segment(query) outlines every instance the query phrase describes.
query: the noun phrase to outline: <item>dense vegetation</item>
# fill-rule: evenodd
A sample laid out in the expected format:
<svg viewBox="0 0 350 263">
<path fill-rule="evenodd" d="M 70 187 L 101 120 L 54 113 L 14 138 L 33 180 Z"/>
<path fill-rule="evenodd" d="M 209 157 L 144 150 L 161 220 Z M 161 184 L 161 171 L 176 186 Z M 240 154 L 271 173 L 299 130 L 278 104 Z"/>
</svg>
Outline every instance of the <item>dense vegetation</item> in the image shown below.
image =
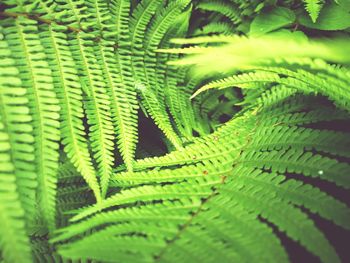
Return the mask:
<svg viewBox="0 0 350 263">
<path fill-rule="evenodd" d="M 350 2 L 346 0 L 194 0 L 0 0 L 0 263 L 41 262 L 288 262 L 296 259 L 291 247 L 297 247 L 306 254 L 300 260 L 308 263 L 310 259 L 333 263 L 349 260 L 344 252 L 322 230 L 322 222 L 329 222 L 333 228 L 349 234 L 350 224 L 349 194 L 350 182 Z"/>
</svg>

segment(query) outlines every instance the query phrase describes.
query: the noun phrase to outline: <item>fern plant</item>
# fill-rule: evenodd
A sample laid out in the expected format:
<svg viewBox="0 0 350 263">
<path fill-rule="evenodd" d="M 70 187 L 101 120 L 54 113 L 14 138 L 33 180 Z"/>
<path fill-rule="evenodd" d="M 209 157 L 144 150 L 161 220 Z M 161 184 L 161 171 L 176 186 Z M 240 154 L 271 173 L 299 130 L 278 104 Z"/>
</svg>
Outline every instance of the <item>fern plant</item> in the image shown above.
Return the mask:
<svg viewBox="0 0 350 263">
<path fill-rule="evenodd" d="M 224 0 L 220 1 L 158 0 L 1 0 L 0 8 L 0 261 L 9 263 L 20 262 L 289 262 L 295 258 L 285 240 L 292 241 L 322 262 L 345 262 L 346 258 L 319 227 L 320 219 L 350 231 L 350 210 L 346 200 L 336 193 L 350 189 L 350 139 L 348 126 L 350 120 L 349 21 L 345 19 L 332 20 L 329 27 L 323 23 L 336 12 L 348 12 L 350 8 L 346 1 L 266 1 Z M 312 39 L 324 35 L 329 39 Z"/>
</svg>

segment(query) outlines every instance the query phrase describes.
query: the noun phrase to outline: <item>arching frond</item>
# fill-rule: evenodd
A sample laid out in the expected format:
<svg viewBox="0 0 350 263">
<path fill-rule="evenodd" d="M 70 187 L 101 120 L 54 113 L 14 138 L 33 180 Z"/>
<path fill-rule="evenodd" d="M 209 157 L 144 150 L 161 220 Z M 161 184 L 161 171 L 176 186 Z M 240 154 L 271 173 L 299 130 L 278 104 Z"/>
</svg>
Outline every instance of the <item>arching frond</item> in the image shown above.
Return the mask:
<svg viewBox="0 0 350 263">
<path fill-rule="evenodd" d="M 349 211 L 346 205 L 314 187 L 295 179 L 288 179 L 280 174 L 294 172 L 335 182 L 344 187 L 348 187 L 347 172 L 348 166 L 326 157 L 309 153 L 293 144 L 295 140 L 288 141 L 287 133 L 300 132 L 300 134 L 317 133 L 326 137 L 332 132 L 283 126 L 279 129 L 274 130 L 276 141 L 293 148 L 285 150 L 272 150 L 263 146 L 262 137 L 268 140 L 269 136 L 262 136 L 261 132 L 269 129 L 259 122 L 259 113 L 255 116 L 252 111 L 243 117 L 233 120 L 213 134 L 198 140 L 183 149 L 184 154 L 194 152 L 202 154 L 197 158 L 181 157 L 181 149 L 162 158 L 145 159 L 149 165 L 145 166 L 141 160 L 134 166 L 141 171 L 115 173 L 111 186 L 126 188 L 99 204 L 87 207 L 71 218 L 73 225 L 59 231 L 55 241 L 62 241 L 78 236 L 85 236 L 77 241 L 62 246 L 62 253 L 70 257 L 84 250 L 86 257 L 105 261 L 113 257 L 106 250 L 102 254 L 97 248 L 90 252 L 86 247 L 92 247 L 95 241 L 108 236 L 118 244 L 124 240 L 129 243 L 128 233 L 136 233 L 134 242 L 148 242 L 152 248 L 145 248 L 142 253 L 144 259 L 165 260 L 172 262 L 178 260 L 200 260 L 204 254 L 208 256 L 206 262 L 212 262 L 202 246 L 197 246 L 194 240 L 199 240 L 216 251 L 215 258 L 226 262 L 237 259 L 248 262 L 258 256 L 267 260 L 278 257 L 280 262 L 288 261 L 287 256 L 269 227 L 258 221 L 259 216 L 274 225 L 292 239 L 300 243 L 325 262 L 334 261 L 339 263 L 339 258 L 329 242 L 304 211 L 294 205 L 301 206 L 348 229 Z M 126 250 L 122 246 L 117 252 L 125 257 L 139 256 L 140 251 L 130 245 Z M 245 249 L 247 243 L 261 249 L 261 242 L 253 243 L 264 239 L 266 244 L 258 255 Z M 212 154 L 212 150 L 223 144 L 212 140 L 215 136 L 225 141 L 226 153 L 222 149 L 220 154 Z M 316 137 L 312 147 L 321 151 L 323 147 L 317 141 Z M 130 218 L 140 223 L 129 225 Z M 127 224 L 126 230 L 118 223 Z M 175 209 L 178 217 L 172 216 Z M 232 251 L 231 247 L 241 248 Z M 170 162 L 171 158 L 179 162 Z M 235 228 L 230 223 L 233 219 Z M 261 149 L 254 146 L 262 145 Z M 342 155 L 342 150 L 336 153 Z M 165 225 L 167 230 L 161 230 Z M 273 142 L 270 147 L 275 147 Z M 88 234 L 94 229 L 93 234 Z M 146 168 L 155 167 L 151 170 Z"/>
</svg>

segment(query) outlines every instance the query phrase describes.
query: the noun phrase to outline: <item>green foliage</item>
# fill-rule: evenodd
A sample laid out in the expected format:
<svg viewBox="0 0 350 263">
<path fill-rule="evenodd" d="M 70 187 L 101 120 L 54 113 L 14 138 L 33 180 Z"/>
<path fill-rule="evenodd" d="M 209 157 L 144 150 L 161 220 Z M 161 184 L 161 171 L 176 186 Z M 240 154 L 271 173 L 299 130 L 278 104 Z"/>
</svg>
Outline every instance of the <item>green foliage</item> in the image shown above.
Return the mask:
<svg viewBox="0 0 350 263">
<path fill-rule="evenodd" d="M 249 32 L 251 36 L 256 36 L 263 35 L 267 33 L 291 24 L 295 21 L 295 14 L 289 9 L 281 7 L 278 7 L 263 13 L 262 13 L 255 17 L 250 26 L 250 32 Z"/>
<path fill-rule="evenodd" d="M 338 5 L 335 1 L 332 3 L 327 3 L 322 9 L 320 13 L 319 9 L 322 5 L 310 6 L 311 9 L 307 8 L 312 19 L 312 21 L 310 21 L 309 17 L 302 13 L 299 17 L 300 24 L 312 28 L 330 31 L 343 30 L 347 29 L 350 25 L 350 13 L 349 15 L 350 7 L 348 1 L 339 1 Z M 316 19 L 317 19 L 317 23 L 314 23 Z M 311 2 L 317 2 L 316 0 Z"/>
<path fill-rule="evenodd" d="M 350 50 L 348 14 L 350 6 L 344 1 L 252 1 L 238 0 L 198 1 L 122 0 L 2 0 L 0 8 L 0 262 L 22 262 L 290 262 L 291 255 L 283 240 L 292 240 L 323 262 L 341 262 L 343 258 L 319 227 L 318 217 L 346 230 L 350 230 L 350 210 L 345 201 L 323 185 L 348 193 L 350 186 L 350 136 L 348 127 L 350 120 Z M 313 36 L 324 36 L 323 30 L 329 31 L 324 39 L 313 39 Z"/>
<path fill-rule="evenodd" d="M 309 14 L 313 22 L 315 23 L 324 4 L 324 2 L 319 0 L 305 0 L 305 8 Z"/>
</svg>

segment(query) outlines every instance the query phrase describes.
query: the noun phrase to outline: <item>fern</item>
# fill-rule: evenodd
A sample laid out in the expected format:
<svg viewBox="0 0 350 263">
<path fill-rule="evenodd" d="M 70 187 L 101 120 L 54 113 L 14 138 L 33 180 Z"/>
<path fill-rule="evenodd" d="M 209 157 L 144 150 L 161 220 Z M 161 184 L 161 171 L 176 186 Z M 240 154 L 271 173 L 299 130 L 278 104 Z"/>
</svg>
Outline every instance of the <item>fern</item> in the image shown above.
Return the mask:
<svg viewBox="0 0 350 263">
<path fill-rule="evenodd" d="M 101 0 L 2 0 L 0 7 L 0 262 L 288 262 L 295 261 L 290 242 L 306 250 L 302 262 L 312 255 L 322 262 L 347 262 L 347 256 L 320 226 L 323 220 L 349 234 L 350 210 L 344 196 L 349 192 L 350 151 L 349 121 L 350 99 L 349 47 L 348 30 L 343 27 L 334 35 L 323 24 L 332 8 L 349 8 L 343 1 L 268 1 L 222 0 L 217 1 Z M 325 36 L 316 41 L 312 36 Z"/>
<path fill-rule="evenodd" d="M 32 191 L 20 184 L 23 180 L 21 180 L 21 170 L 15 167 L 28 158 L 28 154 L 25 149 L 25 145 L 31 150 L 32 148 L 30 144 L 23 144 L 27 141 L 32 141 L 33 139 L 29 134 L 23 133 L 21 137 L 14 138 L 15 132 L 22 126 L 23 132 L 26 129 L 30 131 L 32 127 L 27 123 L 30 121 L 29 110 L 24 99 L 25 89 L 19 85 L 22 83 L 18 77 L 18 70 L 14 67 L 15 61 L 6 57 L 10 52 L 5 41 L 1 41 L 1 47 L 0 52 L 2 60 L 1 68 L 0 93 L 1 106 L 0 123 L 0 181 L 2 186 L 0 193 L 0 206 L 1 214 L 0 240 L 2 257 L 14 262 L 30 262 L 31 251 L 30 246 L 29 239 L 26 233 L 26 226 L 24 222 L 25 213 L 23 207 L 30 199 L 26 196 L 27 201 L 19 196 Z M 15 160 L 13 156 L 17 156 Z M 9 134 L 13 135 L 10 138 Z"/>
<path fill-rule="evenodd" d="M 29 112 L 29 101 L 26 95 L 26 89 L 22 87 L 22 82 L 18 75 L 19 75 L 19 71 L 15 66 L 15 61 L 8 56 L 12 53 L 8 48 L 8 43 L 2 38 L 2 44 L 4 52 L 3 58 L 5 62 L 4 65 L 5 69 L 3 78 L 4 83 L 2 87 L 1 101 L 3 125 L 6 125 L 5 128 L 11 144 L 11 162 L 14 167 L 14 171 L 16 175 L 16 180 L 15 181 L 18 188 L 18 194 L 28 220 L 32 221 L 36 213 L 35 208 L 37 180 L 37 176 L 35 172 L 35 165 L 34 161 L 35 157 L 34 152 L 34 138 L 32 134 L 33 128 L 31 125 L 32 118 Z M 9 79 L 13 78 L 13 83 L 4 80 L 9 74 Z"/>
<path fill-rule="evenodd" d="M 198 8 L 210 11 L 215 11 L 220 13 L 230 19 L 232 23 L 236 23 L 239 22 L 239 18 L 237 10 L 232 5 L 232 3 L 228 3 L 224 1 L 212 1 L 214 2 L 206 1 L 202 1 L 204 2 L 198 4 Z"/>
<path fill-rule="evenodd" d="M 281 199 L 270 199 L 274 196 L 273 191 L 265 189 L 266 187 L 259 188 L 254 181 L 249 187 L 244 180 L 234 180 L 235 176 L 229 176 L 236 173 L 238 177 L 246 175 L 253 176 L 258 176 L 253 167 L 259 167 L 261 166 L 253 161 L 252 166 L 253 171 L 249 171 L 248 165 L 251 159 L 249 152 L 250 143 L 243 142 L 239 143 L 233 139 L 238 137 L 231 133 L 226 133 L 238 124 L 242 124 L 242 119 L 238 118 L 236 121 L 210 136 L 231 136 L 231 139 L 224 137 L 225 142 L 233 142 L 236 146 L 226 145 L 228 153 L 214 155 L 210 155 L 209 159 L 199 157 L 191 160 L 176 163 L 184 166 L 175 169 L 169 168 L 156 169 L 152 171 L 144 172 L 140 171 L 132 174 L 117 174 L 114 186 L 132 187 L 117 194 L 108 199 L 100 205 L 89 207 L 85 209 L 72 219 L 74 221 L 80 220 L 91 214 L 96 213 L 101 209 L 114 206 L 121 207 L 112 212 L 100 212 L 94 216 L 69 227 L 67 229 L 60 231 L 61 237 L 55 241 L 66 239 L 100 225 L 122 222 L 129 219 L 134 214 L 133 220 L 137 219 L 142 221 L 147 224 L 140 231 L 149 237 L 143 237 L 151 242 L 148 238 L 154 235 L 158 236 L 161 235 L 156 227 L 156 234 L 153 225 L 158 223 L 156 214 L 161 213 L 161 209 L 157 203 L 149 203 L 150 200 L 184 200 L 183 207 L 187 207 L 187 198 L 196 199 L 196 196 L 202 197 L 202 203 L 197 206 L 197 209 L 192 210 L 192 216 L 197 218 L 189 218 L 190 222 L 184 220 L 183 227 L 180 228 L 180 232 L 187 230 L 181 236 L 175 235 L 174 240 L 164 247 L 159 254 L 152 253 L 152 250 L 143 250 L 149 252 L 155 257 L 166 257 L 167 260 L 176 260 L 179 252 L 182 255 L 176 248 L 175 243 L 172 247 L 172 242 L 176 242 L 181 247 L 190 247 L 188 243 L 194 237 L 189 234 L 194 230 L 194 235 L 206 236 L 211 226 L 207 224 L 212 220 L 216 221 L 215 226 L 220 225 L 225 213 L 221 212 L 221 206 L 225 207 L 227 201 L 226 198 L 230 199 L 230 196 L 235 196 L 236 200 L 238 206 L 248 207 L 265 218 L 278 226 L 283 231 L 293 239 L 300 241 L 307 248 L 314 253 L 319 255 L 325 261 L 337 260 L 337 256 L 328 242 L 312 224 L 303 212 L 291 206 L 288 209 L 283 200 L 289 202 L 291 197 L 294 202 L 310 207 L 309 202 L 305 199 L 300 200 L 298 194 L 302 195 L 302 191 L 320 191 L 315 188 L 307 188 L 293 196 L 294 187 L 304 187 L 301 182 L 293 181 L 287 181 L 285 185 L 278 186 L 284 181 L 283 176 L 279 181 L 275 181 L 281 194 Z M 324 196 L 322 192 L 322 198 L 326 198 L 327 202 L 336 202 L 328 207 L 331 209 L 340 209 L 333 213 L 325 212 L 325 206 L 322 206 L 319 211 L 316 206 L 312 206 L 313 211 L 317 211 L 324 216 L 346 227 L 349 217 L 348 211 L 342 216 L 340 216 L 341 211 L 346 211 L 344 204 L 340 203 L 334 199 Z M 293 227 L 293 223 L 282 220 L 275 216 L 274 208 L 280 211 L 287 211 L 305 222 L 304 226 L 308 233 L 312 233 L 310 237 L 303 234 L 304 230 L 297 230 Z M 313 176 L 319 176 L 322 178 L 334 180 L 345 188 L 347 184 L 341 177 L 332 177 L 330 172 L 326 168 L 315 166 Z M 78 251 L 74 249 L 82 248 L 88 245 L 84 240 L 90 240 L 85 238 L 81 241 L 78 241 L 74 244 L 64 246 L 63 251 L 67 255 L 72 255 Z M 225 253 L 219 258 L 222 260 L 231 260 L 237 258 L 249 259 L 243 249 L 238 251 L 239 255 L 232 255 Z M 293 154 L 285 157 L 274 155 L 273 163 L 284 163 L 284 158 L 288 158 L 288 169 L 293 169 Z M 219 238 L 220 242 L 243 242 L 238 236 L 236 240 L 233 235 L 218 236 L 216 229 L 214 237 Z M 281 251 L 277 253 L 279 245 L 277 241 L 273 241 L 272 250 L 282 259 L 286 257 L 285 252 Z M 308 176 L 310 173 L 308 164 L 304 169 L 301 160 L 297 169 L 301 173 Z M 176 164 L 165 159 L 159 162 L 157 161 L 150 165 L 158 166 L 160 164 L 172 167 Z M 106 261 L 109 256 L 101 254 L 94 254 L 94 258 Z M 202 254 L 200 249 L 198 253 L 190 253 L 192 259 L 199 260 Z M 231 159 L 228 164 L 232 162 L 236 163 L 235 168 L 231 169 L 231 165 L 224 166 L 222 165 L 227 159 Z M 322 242 L 322 249 L 313 245 L 312 238 Z M 146 216 L 145 212 L 150 210 L 154 205 L 153 214 L 156 218 Z M 171 224 L 171 218 L 168 211 L 167 216 L 163 215 L 161 216 L 167 218 L 167 224 Z M 286 168 L 280 166 L 276 166 L 277 171 L 284 173 Z M 239 154 L 239 150 L 242 145 L 245 153 L 238 158 Z M 268 180 L 261 176 L 260 181 L 269 185 Z M 107 232 L 114 233 L 109 231 L 110 226 L 103 230 L 103 235 L 107 235 Z M 101 232 L 97 232 L 91 236 L 91 242 Z M 125 208 L 124 205 L 134 203 L 134 207 Z M 161 186 L 165 182 L 171 182 L 176 184 Z M 266 176 L 273 178 L 277 175 L 266 173 Z M 220 195 L 220 207 L 215 201 Z M 173 207 L 174 203 L 166 203 L 168 208 Z M 251 133 L 245 131 L 245 136 L 252 137 Z M 324 169 L 324 174 L 318 174 L 319 169 Z M 201 217 L 211 218 L 211 220 L 200 220 Z M 264 159 L 264 164 L 268 165 L 270 162 Z M 225 195 L 226 191 L 236 194 Z M 205 146 L 202 146 L 201 152 L 205 152 Z M 252 202 L 256 202 L 262 200 L 252 207 Z M 291 191 L 289 195 L 285 197 L 287 193 L 283 191 Z M 129 231 L 131 232 L 136 231 L 136 227 Z M 269 204 L 269 200 L 273 201 L 273 205 Z M 200 141 L 194 144 L 200 146 Z M 129 247 L 130 251 L 134 251 L 132 247 Z M 193 186 L 202 186 L 198 189 Z M 220 250 L 225 250 L 225 247 L 221 247 Z M 189 148 L 186 152 L 192 152 Z M 347 174 L 345 171 L 339 174 Z M 332 219 L 333 215 L 339 215 Z M 165 256 L 169 252 L 169 258 Z M 243 186 L 246 190 L 242 192 Z M 227 225 L 223 220 L 222 224 Z M 188 257 L 183 260 L 190 260 Z M 246 129 L 250 129 L 249 124 Z M 332 174 L 337 174 L 334 170 Z M 226 255 L 229 259 L 224 259 Z M 152 223 L 153 219 L 157 222 Z M 231 232 L 234 229 L 229 228 Z M 267 258 L 272 255 L 266 255 Z M 217 166 L 220 162 L 221 166 Z M 191 194 L 187 194 L 189 190 Z M 263 206 L 265 210 L 261 210 Z M 150 235 L 147 231 L 151 231 Z M 248 169 L 245 171 L 241 169 Z"/>
<path fill-rule="evenodd" d="M 324 3 L 322 1 L 316 0 L 307 0 L 309 1 L 304 1 L 305 3 L 305 7 L 311 18 L 313 22 L 317 22 L 316 21 L 319 15 L 321 9 Z"/>
</svg>

